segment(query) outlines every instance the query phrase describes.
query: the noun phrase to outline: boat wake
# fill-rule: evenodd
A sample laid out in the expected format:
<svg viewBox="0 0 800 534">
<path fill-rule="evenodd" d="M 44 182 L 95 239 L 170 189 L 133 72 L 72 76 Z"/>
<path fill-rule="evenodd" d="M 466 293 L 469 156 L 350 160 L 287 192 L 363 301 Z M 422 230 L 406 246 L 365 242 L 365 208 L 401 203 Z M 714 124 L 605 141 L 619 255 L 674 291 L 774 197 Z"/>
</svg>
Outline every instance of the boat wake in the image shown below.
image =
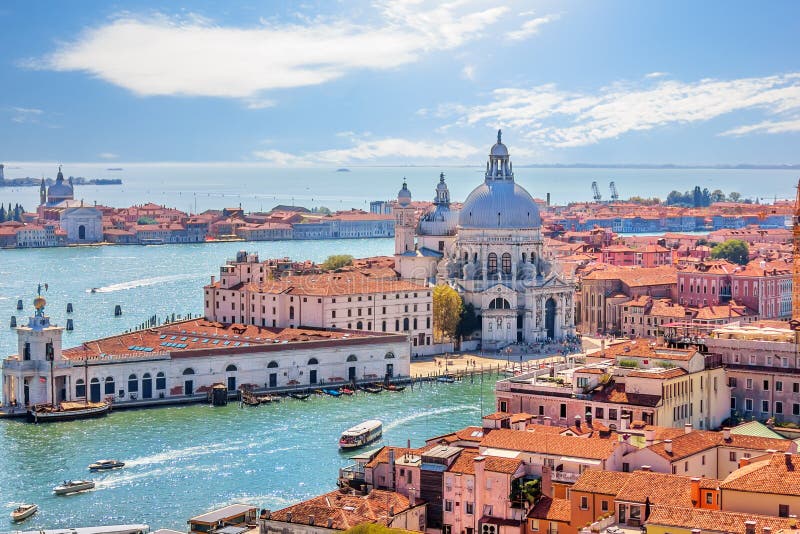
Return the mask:
<svg viewBox="0 0 800 534">
<path fill-rule="evenodd" d="M 162 464 L 181 460 L 226 452 L 233 452 L 242 450 L 242 446 L 235 446 L 236 442 L 227 444 L 215 444 L 195 446 L 179 449 L 170 450 L 148 456 L 145 456 L 126 461 L 126 467 L 132 467 Z"/>
<path fill-rule="evenodd" d="M 457 406 L 447 407 L 430 410 L 410 415 L 390 422 L 384 426 L 383 431 L 388 431 L 418 419 L 427 417 L 440 415 L 448 413 L 463 411 L 479 411 L 481 408 L 471 405 L 459 405 Z"/>
<path fill-rule="evenodd" d="M 172 275 L 148 278 L 129 281 L 86 290 L 87 293 L 108 293 L 126 290 L 182 280 L 190 280 L 200 278 L 198 275 L 182 274 L 178 275 Z"/>
</svg>

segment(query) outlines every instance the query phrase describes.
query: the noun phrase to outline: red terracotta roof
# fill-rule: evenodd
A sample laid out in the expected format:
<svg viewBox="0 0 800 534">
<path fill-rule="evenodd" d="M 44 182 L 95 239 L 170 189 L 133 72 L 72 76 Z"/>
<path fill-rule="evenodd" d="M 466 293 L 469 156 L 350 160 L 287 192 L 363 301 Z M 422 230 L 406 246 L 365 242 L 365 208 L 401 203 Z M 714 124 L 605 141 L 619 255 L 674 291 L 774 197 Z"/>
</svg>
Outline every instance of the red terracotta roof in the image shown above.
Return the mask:
<svg viewBox="0 0 800 534">
<path fill-rule="evenodd" d="M 536 452 L 544 454 L 567 456 L 594 459 L 607 459 L 620 444 L 615 441 L 590 437 L 583 438 L 517 430 L 494 429 L 481 441 L 481 447 L 526 452 Z"/>
</svg>

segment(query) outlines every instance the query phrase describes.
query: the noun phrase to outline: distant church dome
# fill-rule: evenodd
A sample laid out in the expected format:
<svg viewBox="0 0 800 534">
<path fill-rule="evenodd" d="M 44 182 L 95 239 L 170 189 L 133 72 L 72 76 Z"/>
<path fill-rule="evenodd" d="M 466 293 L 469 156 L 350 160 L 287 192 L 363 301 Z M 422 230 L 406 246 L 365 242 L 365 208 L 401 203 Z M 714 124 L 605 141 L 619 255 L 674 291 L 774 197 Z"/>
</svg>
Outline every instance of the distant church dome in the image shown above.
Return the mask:
<svg viewBox="0 0 800 534">
<path fill-rule="evenodd" d="M 407 188 L 407 184 L 404 180 L 401 190 L 398 193 L 397 199 L 398 203 L 402 206 L 406 206 L 411 203 L 412 198 L 410 190 Z"/>
<path fill-rule="evenodd" d="M 492 147 L 486 169 L 485 182 L 471 192 L 460 211 L 459 224 L 462 228 L 509 229 L 535 228 L 542 225 L 538 207 L 531 196 L 525 189 L 514 182 L 513 169 L 506 146 L 501 142 L 501 131 L 498 131 L 497 143 Z"/>
<path fill-rule="evenodd" d="M 72 185 L 64 182 L 64 177 L 60 166 L 58 171 L 56 182 L 47 189 L 47 200 L 48 204 L 56 204 L 66 200 L 74 200 L 74 193 Z"/>
</svg>

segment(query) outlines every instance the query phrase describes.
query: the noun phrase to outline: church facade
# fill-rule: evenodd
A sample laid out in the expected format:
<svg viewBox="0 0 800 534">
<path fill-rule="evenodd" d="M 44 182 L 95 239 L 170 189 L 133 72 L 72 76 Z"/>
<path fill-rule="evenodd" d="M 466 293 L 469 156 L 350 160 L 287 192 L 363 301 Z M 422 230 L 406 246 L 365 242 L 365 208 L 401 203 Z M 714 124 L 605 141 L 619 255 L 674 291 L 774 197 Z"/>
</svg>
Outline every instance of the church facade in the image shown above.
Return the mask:
<svg viewBox="0 0 800 534">
<path fill-rule="evenodd" d="M 481 319 L 481 342 L 484 349 L 500 349 L 515 343 L 537 343 L 568 339 L 575 335 L 574 317 L 575 283 L 567 277 L 545 248 L 541 233 L 541 220 L 538 207 L 529 193 L 514 181 L 513 165 L 498 130 L 497 143 L 491 148 L 483 182 L 471 192 L 459 210 L 451 209 L 449 193 L 443 174 L 437 184 L 434 205 L 416 222 L 409 189 L 404 182 L 395 207 L 395 252 L 396 268 L 403 278 L 429 283 L 447 283 L 457 290 L 466 304 L 472 304 Z"/>
</svg>

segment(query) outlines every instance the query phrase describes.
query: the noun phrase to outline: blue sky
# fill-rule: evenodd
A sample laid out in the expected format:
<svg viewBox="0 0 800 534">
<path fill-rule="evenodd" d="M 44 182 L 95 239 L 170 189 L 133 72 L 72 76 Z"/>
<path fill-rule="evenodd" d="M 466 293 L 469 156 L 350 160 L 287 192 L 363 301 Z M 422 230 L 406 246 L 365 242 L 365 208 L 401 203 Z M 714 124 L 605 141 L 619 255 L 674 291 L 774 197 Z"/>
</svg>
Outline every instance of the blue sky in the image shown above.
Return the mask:
<svg viewBox="0 0 800 534">
<path fill-rule="evenodd" d="M 360 2 L 172 2 L 40 1 L 6 0 L 0 6 L 0 162 L 235 162 L 276 166 L 460 163 L 480 166 L 499 126 L 516 163 L 800 163 L 800 2 L 578 1 L 489 2 L 462 0 L 440 3 L 410 0 Z"/>
</svg>

